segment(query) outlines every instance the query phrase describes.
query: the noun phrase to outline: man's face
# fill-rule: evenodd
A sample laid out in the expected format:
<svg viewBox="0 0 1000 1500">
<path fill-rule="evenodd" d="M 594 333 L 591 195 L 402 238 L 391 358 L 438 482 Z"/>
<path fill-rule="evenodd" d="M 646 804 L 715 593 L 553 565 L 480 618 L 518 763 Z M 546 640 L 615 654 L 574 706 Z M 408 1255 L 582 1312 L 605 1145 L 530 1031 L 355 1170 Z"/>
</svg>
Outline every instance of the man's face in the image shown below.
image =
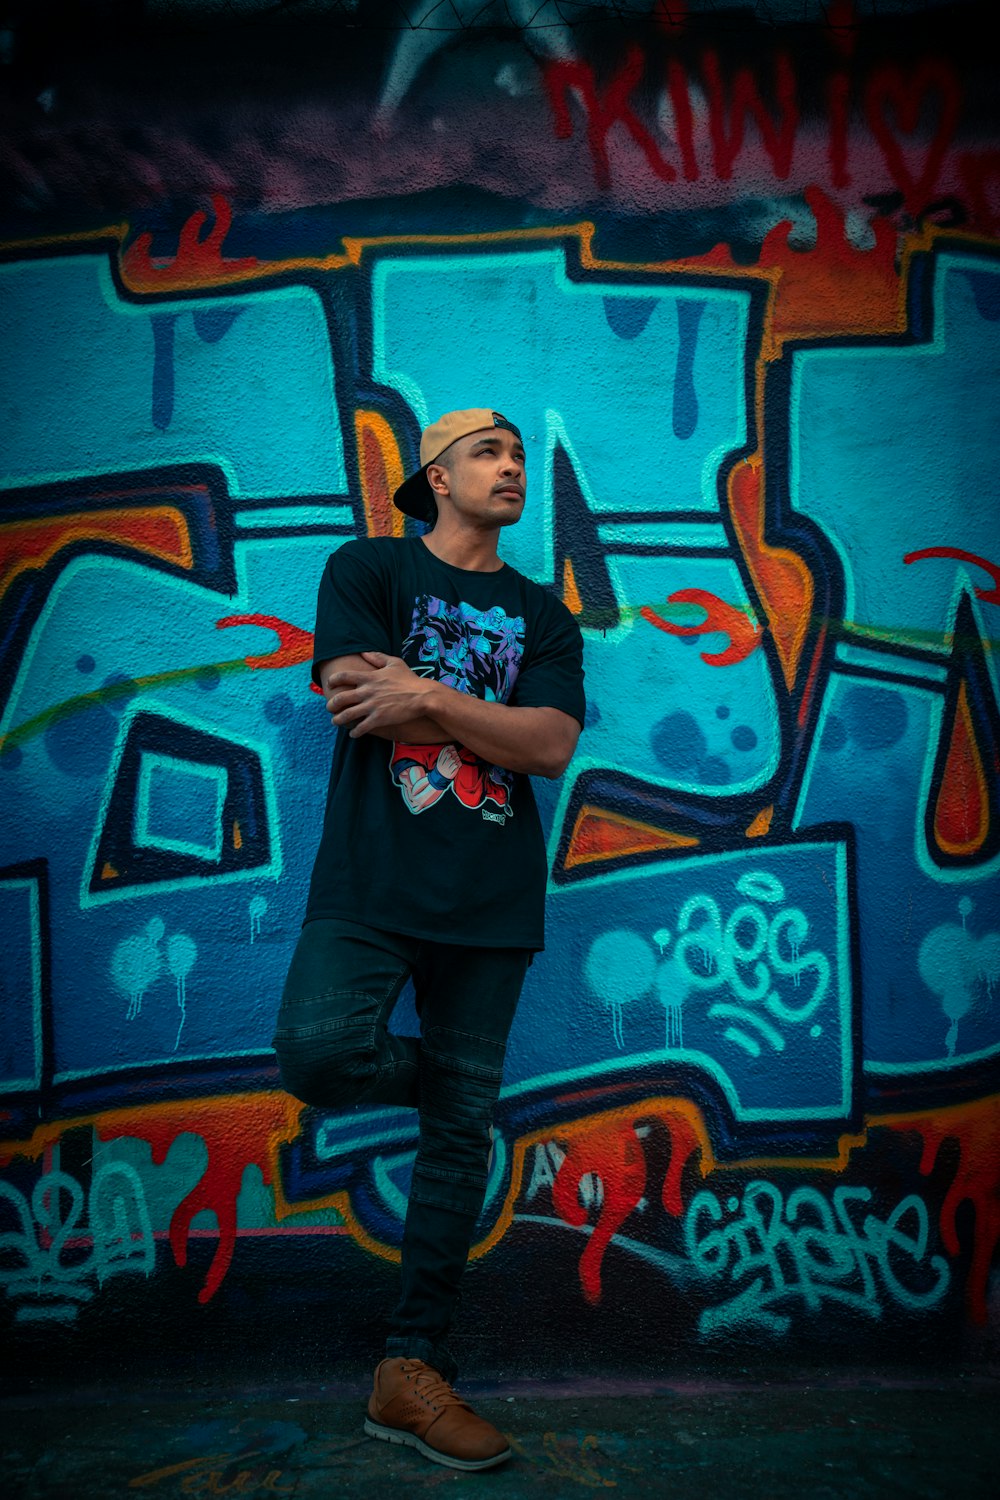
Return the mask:
<svg viewBox="0 0 1000 1500">
<path fill-rule="evenodd" d="M 510 524 L 520 519 L 525 500 L 525 453 L 520 438 L 504 428 L 488 428 L 459 439 L 446 451 L 445 462 L 429 465 L 428 480 L 437 497 L 440 515 L 443 507 L 451 506 L 460 518 L 489 529 Z"/>
</svg>

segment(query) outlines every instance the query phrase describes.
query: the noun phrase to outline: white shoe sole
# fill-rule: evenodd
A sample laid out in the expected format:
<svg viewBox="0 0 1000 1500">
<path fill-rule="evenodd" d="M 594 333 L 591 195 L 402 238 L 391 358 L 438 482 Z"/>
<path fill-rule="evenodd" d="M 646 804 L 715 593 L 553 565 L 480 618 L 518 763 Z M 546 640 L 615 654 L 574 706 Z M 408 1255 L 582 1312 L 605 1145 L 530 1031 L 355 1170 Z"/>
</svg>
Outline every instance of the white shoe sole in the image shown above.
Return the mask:
<svg viewBox="0 0 1000 1500">
<path fill-rule="evenodd" d="M 371 1437 L 394 1444 L 413 1447 L 431 1461 L 459 1470 L 474 1471 L 496 1466 L 510 1458 L 513 1452 L 509 1447 L 499 1454 L 482 1460 L 466 1460 L 446 1454 L 431 1447 L 415 1434 L 404 1430 L 381 1425 L 366 1416 L 363 1430 Z"/>
</svg>

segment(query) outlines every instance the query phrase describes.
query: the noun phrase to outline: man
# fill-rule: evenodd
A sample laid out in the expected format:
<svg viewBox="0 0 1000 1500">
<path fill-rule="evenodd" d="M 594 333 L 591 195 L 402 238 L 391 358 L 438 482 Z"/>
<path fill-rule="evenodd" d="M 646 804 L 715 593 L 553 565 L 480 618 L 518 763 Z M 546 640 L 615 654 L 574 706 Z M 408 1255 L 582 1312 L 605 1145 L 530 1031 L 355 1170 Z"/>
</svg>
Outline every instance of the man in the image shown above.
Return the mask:
<svg viewBox="0 0 1000 1500">
<path fill-rule="evenodd" d="M 525 455 L 519 430 L 498 412 L 478 408 L 447 413 L 422 433 L 419 469 L 394 494 L 397 507 L 432 526 L 423 536 L 348 542 L 330 557 L 320 586 L 313 669 L 337 730 L 324 825 L 301 934 L 286 983 L 274 1041 L 285 1088 L 316 1106 L 406 1104 L 419 1109 L 419 1141 L 402 1243 L 401 1293 L 368 1406 L 367 1433 L 411 1446 L 437 1462 L 461 1469 L 489 1468 L 511 1456 L 506 1439 L 452 1390 L 457 1368 L 445 1340 L 485 1191 L 494 1107 L 499 1093 L 507 1038 L 527 966 L 542 945 L 546 859 L 542 831 L 528 776 L 559 777 L 574 753 L 584 716 L 581 632 L 564 604 L 497 556 L 499 531 L 520 519 L 525 501 Z M 404 984 L 412 976 L 421 1038 L 391 1034 L 388 1020 Z"/>
</svg>

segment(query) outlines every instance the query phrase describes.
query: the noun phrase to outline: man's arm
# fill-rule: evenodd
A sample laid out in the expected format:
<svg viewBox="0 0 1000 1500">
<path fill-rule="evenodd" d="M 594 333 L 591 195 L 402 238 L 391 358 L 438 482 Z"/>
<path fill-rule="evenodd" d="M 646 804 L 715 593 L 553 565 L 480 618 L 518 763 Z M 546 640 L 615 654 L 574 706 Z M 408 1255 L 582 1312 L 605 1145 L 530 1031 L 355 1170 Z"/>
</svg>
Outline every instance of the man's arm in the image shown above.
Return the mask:
<svg viewBox="0 0 1000 1500">
<path fill-rule="evenodd" d="M 392 724 L 386 723 L 369 731 L 384 739 L 409 744 L 441 744 L 447 742 L 452 736 L 425 714 Z M 334 702 L 335 689 L 331 684 L 331 678 L 346 671 L 367 675 L 373 674 L 377 669 L 360 654 L 351 654 L 325 660 L 317 666 L 316 673 L 327 701 L 327 708 L 337 724 Z"/>
<path fill-rule="evenodd" d="M 362 654 L 363 669 L 343 667 L 344 657 L 328 675 L 328 705 L 336 725 L 347 727 L 352 738 L 371 733 L 399 739 L 398 725 L 433 722 L 440 740 L 454 739 L 485 760 L 509 770 L 555 778 L 563 773 L 574 752 L 581 728 L 574 717 L 552 707 L 520 707 L 484 701 L 414 673 L 402 659 L 375 652 Z M 392 726 L 397 726 L 397 733 L 384 734 Z"/>
</svg>

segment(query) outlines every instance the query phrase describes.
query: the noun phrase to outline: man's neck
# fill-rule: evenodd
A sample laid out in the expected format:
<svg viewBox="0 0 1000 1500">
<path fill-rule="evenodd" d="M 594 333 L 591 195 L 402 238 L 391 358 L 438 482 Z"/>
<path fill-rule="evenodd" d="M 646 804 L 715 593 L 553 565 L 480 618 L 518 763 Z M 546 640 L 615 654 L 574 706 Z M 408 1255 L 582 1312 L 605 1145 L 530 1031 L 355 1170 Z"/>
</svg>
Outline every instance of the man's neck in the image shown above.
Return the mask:
<svg viewBox="0 0 1000 1500">
<path fill-rule="evenodd" d="M 504 565 L 497 552 L 498 530 L 480 531 L 468 531 L 442 526 L 440 519 L 432 531 L 424 535 L 421 540 L 430 552 L 444 562 L 466 571 L 489 572 L 499 571 Z"/>
</svg>

